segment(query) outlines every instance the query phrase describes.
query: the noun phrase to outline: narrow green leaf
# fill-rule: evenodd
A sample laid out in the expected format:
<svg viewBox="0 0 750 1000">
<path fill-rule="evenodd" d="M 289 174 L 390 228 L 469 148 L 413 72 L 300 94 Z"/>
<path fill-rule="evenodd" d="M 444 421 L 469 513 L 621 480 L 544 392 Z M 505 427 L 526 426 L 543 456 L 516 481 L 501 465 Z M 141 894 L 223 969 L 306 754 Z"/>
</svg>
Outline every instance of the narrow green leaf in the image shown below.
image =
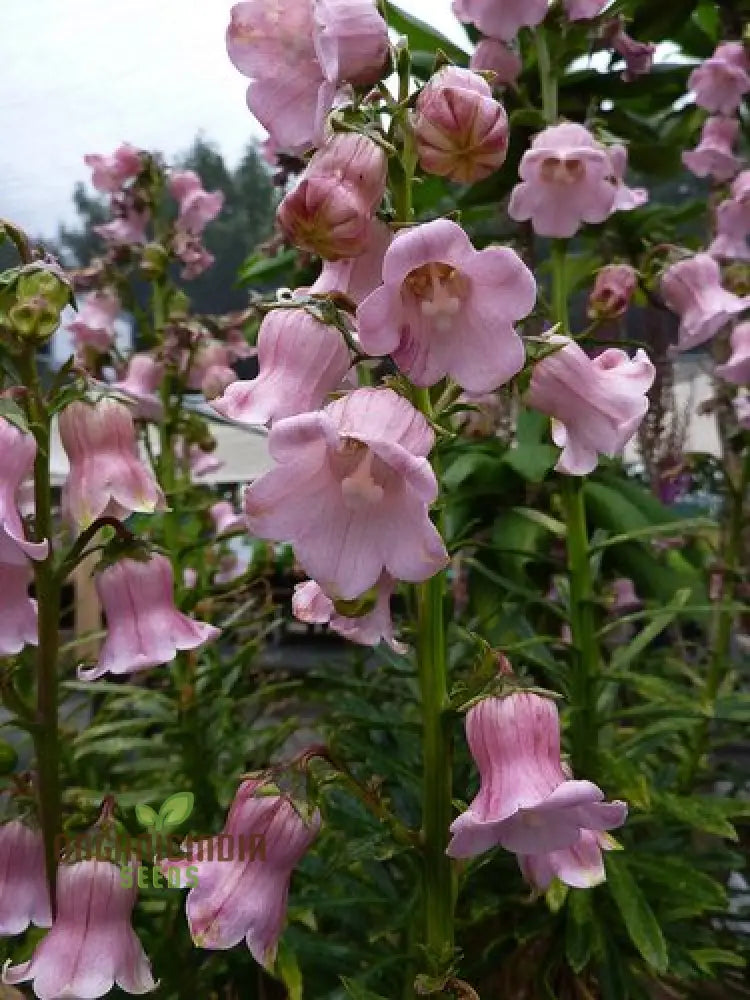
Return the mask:
<svg viewBox="0 0 750 1000">
<path fill-rule="evenodd" d="M 687 602 L 691 595 L 691 591 L 685 588 L 677 591 L 673 599 L 667 606 L 662 613 L 658 615 L 627 645 L 616 650 L 612 658 L 612 664 L 615 669 L 621 670 L 627 666 L 645 650 L 647 646 L 671 624 L 677 616 L 680 610 Z"/>
<path fill-rule="evenodd" d="M 576 889 L 569 892 L 566 914 L 565 950 L 568 963 L 575 972 L 579 973 L 584 969 L 591 959 L 594 936 L 593 928 L 594 918 L 591 891 Z"/>
<path fill-rule="evenodd" d="M 341 977 L 341 981 L 347 995 L 352 1000 L 386 1000 L 382 996 L 371 991 L 355 981 L 345 977 Z"/>
<path fill-rule="evenodd" d="M 296 954 L 288 944 L 283 937 L 280 942 L 275 965 L 275 974 L 285 986 L 288 1000 L 302 1000 L 303 994 L 303 981 L 302 974 Z"/>
<path fill-rule="evenodd" d="M 618 908 L 630 938 L 646 962 L 659 973 L 666 972 L 668 965 L 668 956 L 666 943 L 658 922 L 654 913 L 630 871 L 625 857 L 618 853 L 608 853 L 605 858 L 607 877 L 607 884 L 611 895 Z"/>
</svg>

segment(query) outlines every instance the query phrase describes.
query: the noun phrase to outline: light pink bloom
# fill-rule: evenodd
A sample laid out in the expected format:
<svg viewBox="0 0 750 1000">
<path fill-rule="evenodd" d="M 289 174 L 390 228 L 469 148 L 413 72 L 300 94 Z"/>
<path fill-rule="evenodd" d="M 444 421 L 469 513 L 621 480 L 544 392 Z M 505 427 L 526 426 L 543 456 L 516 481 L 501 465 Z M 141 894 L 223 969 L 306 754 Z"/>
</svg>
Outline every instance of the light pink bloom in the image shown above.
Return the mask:
<svg viewBox="0 0 750 1000">
<path fill-rule="evenodd" d="M 77 319 L 70 323 L 67 328 L 73 336 L 74 347 L 78 350 L 89 347 L 103 353 L 109 351 L 115 342 L 115 322 L 121 311 L 121 306 L 117 296 L 113 291 L 104 290 L 94 292 L 88 295 L 78 313 Z"/>
<path fill-rule="evenodd" d="M 385 569 L 395 578 L 415 583 L 429 578 L 448 562 L 443 542 L 429 518 L 428 507 L 437 497 L 437 483 L 427 458 L 435 438 L 425 418 L 405 399 L 389 389 L 359 389 L 327 405 L 322 411 L 290 417 L 273 424 L 269 437 L 269 451 L 277 466 L 249 486 L 244 499 L 249 530 L 261 538 L 289 541 L 302 568 L 336 599 L 354 599 L 375 585 Z"/>
<path fill-rule="evenodd" d="M 739 131 L 739 122 L 731 118 L 711 117 L 705 122 L 699 143 L 696 149 L 682 153 L 682 163 L 697 177 L 712 177 L 719 182 L 727 181 L 737 173 L 742 163 L 734 154 L 732 148 L 737 139 Z"/>
<path fill-rule="evenodd" d="M 737 325 L 733 330 L 730 338 L 731 354 L 727 362 L 716 367 L 716 373 L 720 378 L 737 385 L 750 385 L 750 322 L 745 322 Z"/>
<path fill-rule="evenodd" d="M 201 478 L 215 472 L 224 467 L 225 462 L 217 456 L 216 449 L 204 449 L 198 443 L 194 443 L 189 446 L 187 455 L 188 459 L 188 464 L 192 477 L 197 478 Z"/>
<path fill-rule="evenodd" d="M 208 374 L 215 368 L 228 368 L 235 357 L 235 353 L 230 345 L 211 337 L 205 337 L 199 341 L 193 352 L 192 358 L 186 350 L 181 360 L 181 366 L 183 370 L 189 361 L 191 366 L 187 372 L 187 387 L 192 390 L 201 390 Z"/>
<path fill-rule="evenodd" d="M 608 609 L 613 613 L 625 614 L 643 606 L 643 603 L 636 592 L 634 582 L 629 578 L 621 577 L 614 580 L 612 584 L 612 599 Z"/>
<path fill-rule="evenodd" d="M 736 177 L 731 187 L 731 197 L 720 204 L 717 210 L 717 234 L 709 248 L 709 254 L 718 258 L 750 260 L 750 247 L 747 240 L 750 235 L 750 170 L 745 170 Z"/>
<path fill-rule="evenodd" d="M 129 921 L 138 890 L 122 887 L 120 866 L 108 861 L 88 860 L 59 866 L 57 881 L 58 911 L 50 931 L 37 946 L 31 960 L 14 966 L 9 963 L 3 968 L 2 981 L 12 985 L 33 979 L 33 989 L 39 1000 L 57 1000 L 64 997 L 93 999 L 106 995 L 116 984 L 130 994 L 143 994 L 156 988 L 147 957 Z"/>
<path fill-rule="evenodd" d="M 324 261 L 320 275 L 310 288 L 310 294 L 319 293 L 338 292 L 347 296 L 355 305 L 359 305 L 365 298 L 381 284 L 383 263 L 385 253 L 393 237 L 389 227 L 375 217 L 369 224 L 366 250 L 356 258 L 342 259 L 336 262 Z"/>
<path fill-rule="evenodd" d="M 33 542 L 26 540 L 19 507 L 22 488 L 33 471 L 36 453 L 36 443 L 32 434 L 24 432 L 4 417 L 0 417 L 0 454 L 3 458 L 0 473 L 0 561 L 15 564 L 25 564 L 26 557 L 37 560 L 46 559 L 49 548 L 49 541 Z"/>
<path fill-rule="evenodd" d="M 224 393 L 228 386 L 238 380 L 237 374 L 231 367 L 227 366 L 213 365 L 206 372 L 201 383 L 201 390 L 206 400 L 209 401 L 216 399 Z"/>
<path fill-rule="evenodd" d="M 480 773 L 480 790 L 468 807 L 451 825 L 452 839 L 446 852 L 453 858 L 473 857 L 499 845 L 519 855 L 539 854 L 566 849 L 578 843 L 584 830 L 604 831 L 622 825 L 628 811 L 624 802 L 605 803 L 602 791 L 590 781 L 569 779 L 564 772 L 560 758 L 560 727 L 557 709 L 553 701 L 529 692 L 516 692 L 502 698 L 485 698 L 468 711 L 466 719 L 466 732 L 470 750 Z"/>
<path fill-rule="evenodd" d="M 31 923 L 41 927 L 50 927 L 52 921 L 46 880 L 43 842 L 41 832 L 30 828 L 18 820 L 13 820 L 0 826 L 0 936 L 13 936 L 23 933 Z"/>
<path fill-rule="evenodd" d="M 110 383 L 110 387 L 126 397 L 131 403 L 131 410 L 136 418 L 158 422 L 163 414 L 163 406 L 158 391 L 163 378 L 164 366 L 148 353 L 137 353 L 130 356 L 125 378 Z"/>
<path fill-rule="evenodd" d="M 446 177 L 460 183 L 472 183 L 487 177 L 501 166 L 507 154 L 508 142 L 508 119 L 502 105 L 492 97 L 490 85 L 480 76 L 470 70 L 449 66 L 440 70 L 430 79 L 417 98 L 413 124 L 419 162 L 425 172 Z"/>
<path fill-rule="evenodd" d="M 646 352 L 639 348 L 633 360 L 621 349 L 608 349 L 591 359 L 574 340 L 558 335 L 552 335 L 547 338 L 550 345 L 562 345 L 561 349 L 545 357 L 535 365 L 526 399 L 530 406 L 552 417 L 552 439 L 563 450 L 555 468 L 559 471 L 571 475 L 586 475 L 596 468 L 599 454 L 613 456 L 621 451 L 636 431 L 648 409 L 647 393 L 655 378 L 655 370 Z"/>
<path fill-rule="evenodd" d="M 630 265 L 609 265 L 597 272 L 595 283 L 589 297 L 588 308 L 588 317 L 593 318 L 605 318 L 612 319 L 621 316 L 626 312 L 637 286 L 637 273 Z"/>
<path fill-rule="evenodd" d="M 457 18 L 464 23 L 473 23 L 483 34 L 506 41 L 514 39 L 522 27 L 532 27 L 542 22 L 547 14 L 549 0 L 453 0 L 453 10 Z"/>
<path fill-rule="evenodd" d="M 208 224 L 218 216 L 224 204 L 224 194 L 220 191 L 208 192 L 204 190 L 201 179 L 194 171 L 187 170 L 173 172 L 169 179 L 169 191 L 178 202 L 178 211 L 177 226 L 183 230 L 194 235 L 200 235 Z"/>
<path fill-rule="evenodd" d="M 70 469 L 63 491 L 63 503 L 70 516 L 81 527 L 85 527 L 104 514 L 122 517 L 134 512 L 150 513 L 166 508 L 164 496 L 157 482 L 138 456 L 133 418 L 126 405 L 110 398 L 103 398 L 93 405 L 77 401 L 70 404 L 61 412 L 59 419 L 60 438 L 70 463 Z"/>
<path fill-rule="evenodd" d="M 216 536 L 218 537 L 246 530 L 243 517 L 235 511 L 234 507 L 230 501 L 220 501 L 210 506 L 210 515 L 213 521 Z"/>
<path fill-rule="evenodd" d="M 582 126 L 575 124 L 563 124 L 547 128 L 534 138 L 531 149 L 523 155 L 519 170 L 522 182 L 513 189 L 508 209 L 509 215 L 517 221 L 531 220 L 534 231 L 541 236 L 565 238 L 573 236 L 583 223 L 601 223 L 614 211 L 616 188 L 612 178 L 613 168 L 608 151 Z"/>
<path fill-rule="evenodd" d="M 255 961 L 267 967 L 272 964 L 285 923 L 290 880 L 293 870 L 313 843 L 322 822 L 317 809 L 308 821 L 304 820 L 288 796 L 264 794 L 263 782 L 248 779 L 240 785 L 230 808 L 222 834 L 207 841 L 186 841 L 187 856 L 183 861 L 162 861 L 161 868 L 196 866 L 199 883 L 187 895 L 186 913 L 192 939 L 198 947 L 214 950 L 229 950 L 244 939 Z M 232 843 L 231 860 L 223 860 L 227 844 Z M 246 848 L 240 855 L 240 845 Z"/>
<path fill-rule="evenodd" d="M 242 423 L 263 424 L 301 413 L 317 409 L 331 392 L 338 388 L 350 364 L 350 354 L 342 335 L 336 328 L 320 322 L 303 309 L 279 308 L 268 313 L 261 325 L 258 338 L 259 375 L 253 380 L 237 380 L 229 385 L 221 397 L 212 401 L 211 406 L 223 416 Z"/>
<path fill-rule="evenodd" d="M 370 355 L 391 355 L 395 363 L 418 386 L 430 386 L 449 374 L 464 388 L 473 392 L 484 392 L 501 386 L 521 370 L 524 362 L 524 346 L 512 325 L 531 313 L 536 299 L 536 286 L 533 276 L 514 251 L 500 246 L 476 251 L 462 228 L 449 220 L 440 219 L 400 232 L 385 254 L 382 284 L 357 308 L 358 335 L 363 348 Z"/>
<path fill-rule="evenodd" d="M 95 577 L 95 584 L 107 621 L 107 634 L 95 668 L 79 668 L 78 677 L 84 680 L 94 680 L 106 673 L 118 675 L 138 672 L 173 660 L 179 650 L 192 650 L 218 638 L 220 630 L 211 625 L 195 621 L 178 611 L 174 603 L 174 588 L 172 567 L 167 557 L 154 553 L 146 560 L 123 558 L 101 570 Z"/>
<path fill-rule="evenodd" d="M 651 72 L 656 46 L 652 43 L 644 43 L 630 37 L 621 27 L 614 33 L 611 39 L 612 48 L 625 60 L 625 69 L 622 75 L 623 81 L 632 82 L 640 76 L 647 75 Z"/>
<path fill-rule="evenodd" d="M 738 424 L 742 429 L 750 430 L 750 394 L 745 393 L 737 395 L 734 402 L 736 416 Z"/>
<path fill-rule="evenodd" d="M 493 86 L 505 86 L 515 84 L 523 69 L 522 61 L 519 55 L 500 40 L 491 38 L 483 38 L 478 43 L 470 59 L 470 66 L 473 71 L 489 71 L 495 73 L 495 78 L 492 82 Z"/>
<path fill-rule="evenodd" d="M 570 21 L 592 19 L 598 16 L 608 4 L 609 0 L 563 0 L 563 3 L 567 17 Z"/>
<path fill-rule="evenodd" d="M 740 298 L 722 287 L 719 264 L 708 253 L 701 253 L 672 265 L 664 274 L 661 281 L 661 293 L 666 305 L 680 317 L 677 351 L 686 351 L 705 343 L 717 334 L 731 318 L 750 307 L 750 297 Z"/>
<path fill-rule="evenodd" d="M 585 889 L 593 887 L 605 881 L 606 875 L 601 851 L 614 849 L 614 841 L 609 836 L 598 831 L 582 829 L 580 839 L 570 847 L 544 854 L 526 855 L 518 855 L 518 861 L 524 878 L 536 889 L 543 892 L 547 890 L 554 878 L 573 888 Z"/>
<path fill-rule="evenodd" d="M 114 193 L 120 190 L 126 181 L 137 176 L 142 168 L 141 152 L 128 143 L 122 143 L 111 156 L 99 154 L 85 154 L 84 163 L 92 169 L 92 184 L 98 190 L 105 193 Z"/>
<path fill-rule="evenodd" d="M 175 254 L 184 265 L 181 276 L 184 280 L 193 280 L 199 277 L 214 264 L 215 258 L 204 246 L 200 237 L 188 232 L 179 230 L 175 233 L 173 246 Z"/>
<path fill-rule="evenodd" d="M 624 146 L 617 144 L 612 146 L 608 150 L 612 167 L 612 174 L 616 187 L 613 211 L 628 211 L 640 207 L 649 201 L 648 191 L 644 188 L 628 188 L 624 180 L 627 168 L 627 151 Z"/>
<path fill-rule="evenodd" d="M 371 610 L 361 615 L 346 615 L 341 612 L 315 581 L 310 580 L 296 585 L 292 600 L 292 609 L 296 619 L 309 624 L 327 624 L 331 629 L 350 641 L 363 645 L 376 646 L 383 640 L 397 653 L 404 654 L 408 648 L 395 638 L 390 611 L 390 601 L 396 582 L 385 572 L 378 582 L 375 603 Z"/>
<path fill-rule="evenodd" d="M 321 143 L 323 136 L 325 119 L 333 104 L 337 85 L 326 80 L 315 50 L 315 27 L 311 0 L 246 0 L 232 7 L 230 24 L 227 33 L 227 46 L 230 59 L 237 69 L 251 80 L 247 93 L 247 103 L 250 110 L 270 134 L 275 148 L 294 153 L 300 153 Z"/>
<path fill-rule="evenodd" d="M 732 115 L 738 110 L 744 95 L 750 91 L 750 61 L 742 42 L 722 42 L 711 57 L 693 70 L 688 80 L 688 87 L 695 93 L 696 103 L 710 112 L 725 115 Z"/>
<path fill-rule="evenodd" d="M 0 561 L 0 657 L 14 655 L 20 652 L 26 644 L 37 645 L 38 641 L 37 614 L 37 602 L 28 595 L 32 574 L 28 564 L 24 559 L 24 563 L 8 563 Z"/>
<path fill-rule="evenodd" d="M 232 363 L 240 359 L 254 357 L 257 353 L 256 347 L 250 345 L 247 341 L 241 329 L 236 328 L 228 331 L 224 334 L 223 343 L 229 352 L 228 363 Z"/>
<path fill-rule="evenodd" d="M 346 81 L 358 86 L 375 84 L 383 74 L 389 51 L 388 27 L 378 11 L 373 0 L 314 0 L 313 6 L 316 30 L 314 40 L 316 54 L 326 79 L 333 84 Z"/>
<path fill-rule="evenodd" d="M 150 219 L 150 214 L 147 209 L 139 210 L 130 207 L 124 209 L 122 213 L 108 223 L 92 227 L 93 231 L 103 238 L 106 242 L 113 246 L 125 246 L 133 244 L 140 244 L 146 242 L 146 232 Z"/>
</svg>

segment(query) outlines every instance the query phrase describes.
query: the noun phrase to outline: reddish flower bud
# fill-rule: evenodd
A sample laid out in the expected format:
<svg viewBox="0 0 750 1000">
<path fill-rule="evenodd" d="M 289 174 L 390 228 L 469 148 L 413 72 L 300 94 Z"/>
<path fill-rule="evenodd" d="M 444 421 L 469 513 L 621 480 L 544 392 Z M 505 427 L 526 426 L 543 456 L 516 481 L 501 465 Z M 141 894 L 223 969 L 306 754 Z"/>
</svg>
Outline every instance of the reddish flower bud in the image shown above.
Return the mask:
<svg viewBox="0 0 750 1000">
<path fill-rule="evenodd" d="M 588 314 L 591 319 L 604 318 L 612 319 L 623 315 L 626 311 L 637 286 L 637 274 L 633 268 L 627 265 L 613 265 L 602 268 L 597 274 L 594 286 L 589 297 Z"/>
</svg>

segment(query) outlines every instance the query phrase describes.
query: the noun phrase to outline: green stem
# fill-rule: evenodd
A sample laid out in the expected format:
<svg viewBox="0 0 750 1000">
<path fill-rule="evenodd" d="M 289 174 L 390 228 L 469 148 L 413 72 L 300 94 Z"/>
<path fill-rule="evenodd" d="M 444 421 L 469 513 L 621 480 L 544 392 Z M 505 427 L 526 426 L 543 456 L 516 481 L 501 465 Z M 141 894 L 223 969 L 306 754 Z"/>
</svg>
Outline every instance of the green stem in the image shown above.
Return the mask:
<svg viewBox="0 0 750 1000">
<path fill-rule="evenodd" d="M 545 28 L 541 25 L 536 28 L 534 33 L 541 90 L 544 117 L 547 124 L 552 125 L 557 121 L 558 113 L 557 81 L 552 71 L 550 55 Z"/>
</svg>

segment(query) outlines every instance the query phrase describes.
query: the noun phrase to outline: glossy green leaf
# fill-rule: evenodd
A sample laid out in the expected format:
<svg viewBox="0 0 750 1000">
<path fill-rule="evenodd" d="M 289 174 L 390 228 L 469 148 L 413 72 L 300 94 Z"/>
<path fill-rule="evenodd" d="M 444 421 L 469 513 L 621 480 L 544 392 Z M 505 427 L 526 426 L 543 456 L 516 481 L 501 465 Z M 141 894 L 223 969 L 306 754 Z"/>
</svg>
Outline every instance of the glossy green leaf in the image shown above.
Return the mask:
<svg viewBox="0 0 750 1000">
<path fill-rule="evenodd" d="M 609 852 L 605 857 L 607 880 L 609 891 L 619 911 L 630 938 L 646 962 L 656 971 L 660 973 L 666 972 L 668 965 L 668 954 L 664 936 L 654 913 L 629 869 L 626 857 L 622 854 Z"/>
</svg>

